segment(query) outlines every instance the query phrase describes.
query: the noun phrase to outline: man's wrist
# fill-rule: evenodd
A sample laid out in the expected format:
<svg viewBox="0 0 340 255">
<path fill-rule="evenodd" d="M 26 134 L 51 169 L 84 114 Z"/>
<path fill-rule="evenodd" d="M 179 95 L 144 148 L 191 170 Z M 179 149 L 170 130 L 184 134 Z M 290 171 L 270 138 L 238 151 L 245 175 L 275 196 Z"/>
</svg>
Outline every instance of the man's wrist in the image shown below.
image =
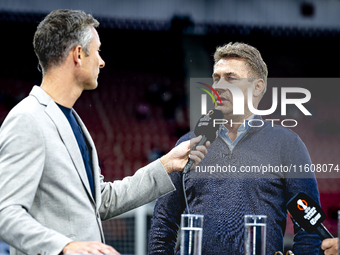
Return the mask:
<svg viewBox="0 0 340 255">
<path fill-rule="evenodd" d="M 167 173 L 169 174 L 173 172 L 174 171 L 172 166 L 171 161 L 169 158 L 169 155 L 167 154 L 165 155 L 164 155 L 159 159 Z"/>
<path fill-rule="evenodd" d="M 67 246 L 71 244 L 73 242 L 70 242 L 68 243 L 64 246 L 62 250 L 59 254 L 60 255 L 66 254 L 65 253 L 63 253 L 67 251 L 65 250 Z"/>
</svg>

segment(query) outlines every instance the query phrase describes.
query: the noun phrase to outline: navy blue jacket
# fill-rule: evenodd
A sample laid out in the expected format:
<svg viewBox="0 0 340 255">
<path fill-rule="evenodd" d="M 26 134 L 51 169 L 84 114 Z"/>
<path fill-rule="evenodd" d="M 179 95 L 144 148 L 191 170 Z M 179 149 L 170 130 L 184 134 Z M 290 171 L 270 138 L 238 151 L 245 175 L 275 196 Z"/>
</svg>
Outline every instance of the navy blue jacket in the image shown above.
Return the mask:
<svg viewBox="0 0 340 255">
<path fill-rule="evenodd" d="M 187 174 L 185 180 L 185 191 L 188 197 L 190 213 L 204 215 L 202 254 L 207 255 L 212 254 L 216 255 L 223 254 L 233 255 L 244 254 L 244 215 L 248 214 L 267 215 L 267 231 L 266 254 L 272 255 L 277 251 L 283 251 L 283 238 L 285 231 L 287 214 L 286 205 L 290 198 L 299 192 L 303 192 L 319 203 L 319 194 L 314 173 L 308 172 L 299 173 L 301 165 L 303 170 L 306 164 L 312 164 L 308 152 L 304 144 L 296 134 L 288 129 L 266 122 L 262 127 L 252 127 L 236 145 L 232 152 L 220 136 L 208 149 L 208 153 L 198 167 Z M 182 184 L 182 172 L 173 172 L 170 176 L 177 190 L 157 200 L 151 225 L 149 249 L 149 254 L 173 254 L 181 215 L 185 209 L 185 205 Z M 295 255 L 307 255 L 318 254 L 321 239 L 315 234 L 310 234 L 295 226 L 293 231 L 295 232 L 293 249 Z M 188 133 L 179 140 L 177 144 L 189 139 L 192 134 Z M 267 166 L 267 172 L 256 172 L 256 169 L 264 170 Z M 273 172 L 268 172 L 270 168 Z"/>
</svg>

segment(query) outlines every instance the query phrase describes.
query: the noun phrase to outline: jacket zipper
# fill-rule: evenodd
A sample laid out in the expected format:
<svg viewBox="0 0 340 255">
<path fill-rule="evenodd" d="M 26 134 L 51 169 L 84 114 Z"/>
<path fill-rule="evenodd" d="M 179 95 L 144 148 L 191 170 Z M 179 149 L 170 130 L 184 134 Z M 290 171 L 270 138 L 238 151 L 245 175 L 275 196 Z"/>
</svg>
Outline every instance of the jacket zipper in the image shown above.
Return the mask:
<svg viewBox="0 0 340 255">
<path fill-rule="evenodd" d="M 230 150 L 229 159 L 229 164 L 230 164 L 233 151 L 238 144 L 245 138 L 251 129 L 252 127 L 249 128 L 249 129 L 239 141 L 237 142 L 232 150 Z"/>
</svg>

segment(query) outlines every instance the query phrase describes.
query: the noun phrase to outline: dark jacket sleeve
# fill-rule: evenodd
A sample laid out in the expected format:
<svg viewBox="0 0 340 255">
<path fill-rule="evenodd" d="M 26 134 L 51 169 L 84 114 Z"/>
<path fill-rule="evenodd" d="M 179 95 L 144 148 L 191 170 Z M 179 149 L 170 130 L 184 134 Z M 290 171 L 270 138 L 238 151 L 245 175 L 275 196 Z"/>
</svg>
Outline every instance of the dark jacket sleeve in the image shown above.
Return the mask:
<svg viewBox="0 0 340 255">
<path fill-rule="evenodd" d="M 293 139 L 287 139 L 287 148 L 285 148 L 286 153 L 283 153 L 284 157 L 285 165 L 295 165 L 298 173 L 290 173 L 289 178 L 285 179 L 286 183 L 286 202 L 288 202 L 292 197 L 300 192 L 302 192 L 306 194 L 320 205 L 320 200 L 319 193 L 315 176 L 314 172 L 308 171 L 304 171 L 304 167 L 307 163 L 310 169 L 311 160 L 307 149 L 302 141 L 295 133 Z M 313 233 L 309 233 L 294 224 L 294 234 L 293 253 L 296 255 L 317 255 L 320 247 L 321 241 L 320 237 L 314 232 Z M 300 172 L 300 164 L 302 167 L 303 172 Z"/>
<path fill-rule="evenodd" d="M 158 199 L 155 206 L 151 225 L 149 245 L 149 254 L 173 255 L 177 237 L 177 233 L 180 223 L 180 218 L 185 208 L 185 204 L 183 195 L 182 180 L 182 172 L 174 172 L 170 174 L 170 177 L 177 190 L 169 194 Z M 182 142 L 188 140 L 190 136 L 187 134 L 177 142 L 176 146 Z"/>
</svg>

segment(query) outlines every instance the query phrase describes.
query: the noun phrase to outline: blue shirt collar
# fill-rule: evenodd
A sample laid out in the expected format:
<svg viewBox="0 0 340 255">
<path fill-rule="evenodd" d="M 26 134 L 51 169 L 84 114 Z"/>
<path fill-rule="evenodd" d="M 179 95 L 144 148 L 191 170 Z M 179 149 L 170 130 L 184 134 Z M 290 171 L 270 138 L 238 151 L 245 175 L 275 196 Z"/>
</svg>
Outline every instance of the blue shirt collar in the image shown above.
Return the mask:
<svg viewBox="0 0 340 255">
<path fill-rule="evenodd" d="M 222 126 L 219 134 L 222 139 L 226 142 L 228 146 L 231 151 L 233 150 L 235 146 L 241 139 L 250 128 L 250 127 L 248 124 L 249 121 L 253 119 L 254 119 L 255 115 L 254 114 L 245 119 L 245 121 L 239 127 L 237 131 L 237 136 L 235 140 L 233 141 L 232 142 L 228 134 L 229 132 L 229 131 L 223 124 Z"/>
</svg>

